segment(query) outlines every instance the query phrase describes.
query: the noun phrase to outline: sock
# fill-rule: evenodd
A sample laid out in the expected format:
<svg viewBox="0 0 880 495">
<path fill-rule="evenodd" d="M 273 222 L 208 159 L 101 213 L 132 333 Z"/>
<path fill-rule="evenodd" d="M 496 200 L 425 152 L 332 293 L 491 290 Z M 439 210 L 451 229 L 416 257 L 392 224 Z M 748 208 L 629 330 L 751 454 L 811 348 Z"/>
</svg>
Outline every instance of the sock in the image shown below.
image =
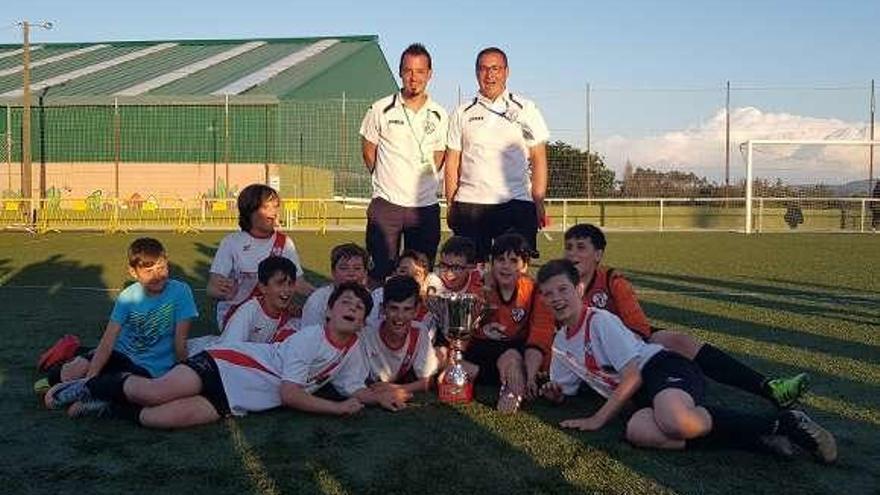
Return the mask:
<svg viewBox="0 0 880 495">
<path fill-rule="evenodd" d="M 53 386 L 61 382 L 61 373 L 62 365 L 55 365 L 47 370 L 47 380 L 50 386 Z"/>
<path fill-rule="evenodd" d="M 775 434 L 778 427 L 778 422 L 775 417 L 760 416 L 716 407 L 705 407 L 712 418 L 712 430 L 704 437 L 688 441 L 688 446 L 707 445 L 720 445 L 748 449 L 756 447 L 761 436 Z"/>
<path fill-rule="evenodd" d="M 704 344 L 693 360 L 701 369 L 706 376 L 717 382 L 735 387 L 762 397 L 766 397 L 764 385 L 766 381 L 766 377 L 723 351 L 709 344 Z"/>
<path fill-rule="evenodd" d="M 129 403 L 122 404 L 120 403 L 113 403 L 111 407 L 111 412 L 113 416 L 140 424 L 140 414 L 144 407 Z"/>
<path fill-rule="evenodd" d="M 132 374 L 128 373 L 114 373 L 110 374 L 99 375 L 87 381 L 86 385 L 93 398 L 103 400 L 114 402 L 120 404 L 128 404 L 129 402 L 124 392 L 124 384 L 126 380 Z"/>
</svg>

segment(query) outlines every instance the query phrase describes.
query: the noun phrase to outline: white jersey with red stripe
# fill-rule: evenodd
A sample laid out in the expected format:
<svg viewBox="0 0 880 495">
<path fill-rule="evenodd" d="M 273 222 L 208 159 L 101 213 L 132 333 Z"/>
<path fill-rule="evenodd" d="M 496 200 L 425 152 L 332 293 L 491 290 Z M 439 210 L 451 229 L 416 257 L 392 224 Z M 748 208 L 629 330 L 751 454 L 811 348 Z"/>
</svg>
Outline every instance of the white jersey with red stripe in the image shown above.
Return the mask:
<svg viewBox="0 0 880 495">
<path fill-rule="evenodd" d="M 249 342 L 268 343 L 279 342 L 298 331 L 300 320 L 291 316 L 289 312 L 284 312 L 278 317 L 270 317 L 264 309 L 264 299 L 260 297 L 253 297 L 238 307 L 229 319 L 218 341 L 220 343 Z"/>
<path fill-rule="evenodd" d="M 399 382 L 411 369 L 417 378 L 421 379 L 432 376 L 437 372 L 439 365 L 436 355 L 432 346 L 432 333 L 420 323 L 413 321 L 410 326 L 406 340 L 398 348 L 392 348 L 383 337 L 382 322 L 367 326 L 361 333 L 371 380 L 385 382 Z"/>
<path fill-rule="evenodd" d="M 361 341 L 356 334 L 343 346 L 332 342 L 326 329 L 320 326 L 312 326 L 301 330 L 283 342 L 270 344 L 243 342 L 213 345 L 207 351 L 216 363 L 232 414 L 238 415 L 275 408 L 281 405 L 280 385 L 282 381 L 298 384 L 308 393 L 312 393 L 329 383 L 343 396 L 350 396 L 364 387 L 369 371 L 364 360 Z"/>
<path fill-rule="evenodd" d="M 559 384 L 564 395 L 575 395 L 583 381 L 605 398 L 609 397 L 621 381 L 620 371 L 635 358 L 639 371 L 648 360 L 664 348 L 660 345 L 647 343 L 627 328 L 617 316 L 605 310 L 594 308 L 586 308 L 575 327 L 571 328 L 562 327 L 557 331 L 553 342 L 550 369 L 550 381 Z"/>
<path fill-rule="evenodd" d="M 266 238 L 257 238 L 246 232 L 240 231 L 228 235 L 221 241 L 210 268 L 210 272 L 232 279 L 235 284 L 235 294 L 230 300 L 218 301 L 216 311 L 217 324 L 222 328 L 224 320 L 231 307 L 242 303 L 252 296 L 258 282 L 257 271 L 259 263 L 270 256 L 282 256 L 289 259 L 297 265 L 297 277 L 302 277 L 303 271 L 297 251 L 292 239 L 277 231 L 272 235 Z M 276 237 L 280 235 L 285 236 L 282 243 Z"/>
<path fill-rule="evenodd" d="M 479 268 L 475 268 L 468 272 L 468 278 L 466 283 L 460 288 L 456 290 L 448 287 L 440 276 L 435 273 L 429 273 L 426 280 L 427 290 L 428 295 L 435 295 L 440 296 L 454 293 L 461 294 L 468 293 L 479 294 L 484 284 L 483 281 L 484 273 Z"/>
</svg>

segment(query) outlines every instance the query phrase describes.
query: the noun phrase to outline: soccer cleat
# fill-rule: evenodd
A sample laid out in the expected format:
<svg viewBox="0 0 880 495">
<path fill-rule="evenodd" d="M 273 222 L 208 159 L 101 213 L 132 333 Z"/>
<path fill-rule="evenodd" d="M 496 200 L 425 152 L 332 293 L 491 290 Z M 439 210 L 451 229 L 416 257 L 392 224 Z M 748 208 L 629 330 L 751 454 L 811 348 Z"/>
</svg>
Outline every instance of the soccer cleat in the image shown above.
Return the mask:
<svg viewBox="0 0 880 495">
<path fill-rule="evenodd" d="M 837 447 L 835 438 L 832 433 L 822 427 L 801 410 L 785 410 L 778 416 L 779 424 L 778 432 L 788 437 L 792 443 L 811 453 L 824 463 L 833 463 L 837 458 Z"/>
<path fill-rule="evenodd" d="M 799 399 L 809 388 L 809 375 L 806 373 L 800 373 L 791 377 L 773 379 L 766 382 L 765 389 L 769 398 L 780 408 L 788 408 L 795 404 Z"/>
<path fill-rule="evenodd" d="M 88 400 L 91 394 L 86 386 L 86 378 L 66 382 L 62 382 L 49 389 L 44 398 L 45 405 L 49 409 L 59 409 L 78 401 Z"/>
<path fill-rule="evenodd" d="M 47 378 L 41 378 L 34 383 L 33 388 L 35 393 L 39 395 L 39 394 L 43 394 L 47 392 L 50 388 L 49 382 Z"/>
<path fill-rule="evenodd" d="M 795 453 L 795 448 L 789 438 L 783 435 L 763 435 L 758 440 L 758 446 L 763 450 L 782 458 L 792 458 Z"/>
<path fill-rule="evenodd" d="M 72 418 L 79 418 L 89 416 L 100 418 L 109 417 L 112 413 L 112 407 L 111 402 L 97 399 L 89 399 L 86 400 L 75 402 L 68 409 L 68 415 Z"/>
</svg>

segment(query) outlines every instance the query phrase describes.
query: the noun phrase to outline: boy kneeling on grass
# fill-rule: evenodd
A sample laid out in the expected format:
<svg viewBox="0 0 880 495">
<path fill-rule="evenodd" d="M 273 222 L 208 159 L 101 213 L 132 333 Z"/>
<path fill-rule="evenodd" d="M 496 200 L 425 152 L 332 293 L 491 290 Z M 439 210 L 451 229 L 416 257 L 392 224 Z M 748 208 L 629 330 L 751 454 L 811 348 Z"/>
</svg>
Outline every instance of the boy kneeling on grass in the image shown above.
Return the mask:
<svg viewBox="0 0 880 495">
<path fill-rule="evenodd" d="M 439 364 L 432 343 L 432 334 L 417 318 L 422 303 L 419 283 L 410 276 L 395 275 L 387 280 L 382 290 L 382 299 L 381 318 L 376 322 L 366 327 L 362 335 L 370 372 L 371 388 L 376 391 L 397 390 L 402 392 L 407 399 L 412 392 L 428 391 Z"/>
<path fill-rule="evenodd" d="M 565 396 L 575 395 L 583 382 L 608 400 L 592 416 L 563 421 L 560 426 L 590 431 L 600 429 L 615 417 L 627 402 L 633 400 L 637 409 L 627 422 L 626 439 L 638 447 L 665 449 L 682 449 L 695 443 L 718 443 L 731 446 L 769 450 L 784 456 L 792 456 L 794 444 L 827 464 L 838 458 L 835 437 L 800 410 L 785 410 L 774 416 L 759 416 L 703 405 L 705 381 L 697 365 L 683 356 L 666 350 L 661 345 L 644 342 L 624 326 L 620 319 L 608 311 L 586 307 L 583 300 L 584 285 L 580 282 L 577 268 L 568 260 L 553 260 L 544 265 L 537 274 L 541 292 L 560 325 L 553 342 L 549 381 L 542 389 L 542 395 L 554 402 L 561 402 Z"/>
<path fill-rule="evenodd" d="M 372 301 L 366 289 L 358 283 L 343 283 L 336 287 L 330 298 L 327 325 L 306 327 L 281 343 L 270 344 L 252 343 L 219 344 L 186 360 L 158 379 L 149 379 L 129 374 L 109 375 L 57 385 L 48 392 L 45 399 L 47 407 L 55 409 L 76 403 L 71 409 L 84 408 L 99 415 L 106 411 L 134 420 L 144 426 L 155 428 L 181 428 L 213 422 L 223 417 L 267 410 L 282 406 L 303 411 L 322 414 L 349 415 L 358 412 L 364 405 L 376 404 L 393 411 L 403 408 L 404 395 L 393 391 L 375 391 L 364 386 L 368 372 L 358 335 Z M 317 397 L 312 394 L 328 384 L 347 399 L 338 402 Z"/>
</svg>

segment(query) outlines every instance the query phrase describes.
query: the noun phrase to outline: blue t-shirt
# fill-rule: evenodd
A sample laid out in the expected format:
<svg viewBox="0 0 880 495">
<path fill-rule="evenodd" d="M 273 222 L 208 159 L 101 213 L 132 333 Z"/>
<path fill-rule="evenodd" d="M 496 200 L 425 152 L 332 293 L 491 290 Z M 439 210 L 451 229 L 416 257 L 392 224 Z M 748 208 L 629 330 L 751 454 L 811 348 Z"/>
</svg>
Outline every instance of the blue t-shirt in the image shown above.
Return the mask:
<svg viewBox="0 0 880 495">
<path fill-rule="evenodd" d="M 110 320 L 120 325 L 121 329 L 113 350 L 125 354 L 135 364 L 147 370 L 154 378 L 163 375 L 175 364 L 174 336 L 177 323 L 189 319 L 196 318 L 198 314 L 190 287 L 185 283 L 170 278 L 159 295 L 149 295 L 140 283 L 134 283 L 122 291 L 116 301 Z"/>
</svg>

